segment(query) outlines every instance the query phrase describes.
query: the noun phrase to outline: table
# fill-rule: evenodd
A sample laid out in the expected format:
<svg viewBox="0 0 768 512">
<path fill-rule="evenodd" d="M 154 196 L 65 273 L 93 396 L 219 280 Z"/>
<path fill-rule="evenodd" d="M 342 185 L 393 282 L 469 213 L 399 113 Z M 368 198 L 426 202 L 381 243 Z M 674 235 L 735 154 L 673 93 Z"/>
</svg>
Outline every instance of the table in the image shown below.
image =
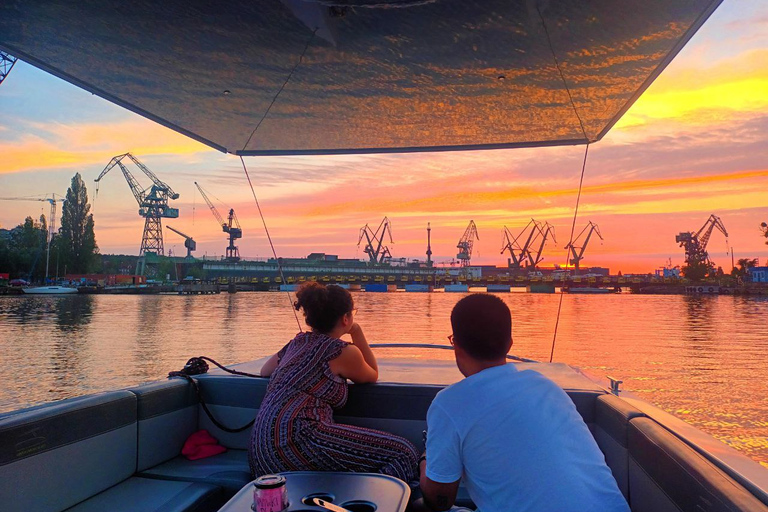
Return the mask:
<svg viewBox="0 0 768 512">
<path fill-rule="evenodd" d="M 410 495 L 410 489 L 407 484 L 396 478 L 380 474 L 336 472 L 285 472 L 280 474 L 285 476 L 289 503 L 288 512 L 315 512 L 324 511 L 324 508 L 311 505 L 311 498 L 317 497 L 348 509 L 352 512 L 404 512 Z M 253 481 L 245 486 L 218 511 L 220 512 L 250 512 L 253 499 Z"/>
</svg>

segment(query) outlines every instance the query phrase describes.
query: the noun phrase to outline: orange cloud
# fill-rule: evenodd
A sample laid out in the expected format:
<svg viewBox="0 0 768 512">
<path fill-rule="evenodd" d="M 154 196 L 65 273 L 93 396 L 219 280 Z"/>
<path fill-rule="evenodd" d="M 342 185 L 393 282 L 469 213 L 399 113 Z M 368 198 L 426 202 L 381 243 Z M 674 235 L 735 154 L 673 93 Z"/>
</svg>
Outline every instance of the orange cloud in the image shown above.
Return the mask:
<svg viewBox="0 0 768 512">
<path fill-rule="evenodd" d="M 214 152 L 210 148 L 162 126 L 144 119 L 135 118 L 130 120 L 111 124 L 81 124 L 75 125 L 53 124 L 28 124 L 32 133 L 22 137 L 18 140 L 0 141 L 0 152 L 3 156 L 0 172 L 4 174 L 49 169 L 81 167 L 89 165 L 106 164 L 112 156 L 129 151 L 139 155 L 154 155 L 163 154 L 186 155 L 204 152 Z"/>
</svg>

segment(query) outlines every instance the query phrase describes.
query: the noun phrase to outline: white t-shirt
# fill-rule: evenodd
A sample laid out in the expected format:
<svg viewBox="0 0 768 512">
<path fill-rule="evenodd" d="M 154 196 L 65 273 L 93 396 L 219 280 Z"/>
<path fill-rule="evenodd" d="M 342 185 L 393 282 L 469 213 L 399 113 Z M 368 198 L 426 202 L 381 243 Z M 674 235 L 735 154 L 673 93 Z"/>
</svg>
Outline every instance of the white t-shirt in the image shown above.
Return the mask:
<svg viewBox="0 0 768 512">
<path fill-rule="evenodd" d="M 435 482 L 450 483 L 462 478 L 473 501 L 482 512 L 587 512 L 629 512 L 629 507 L 619 490 L 603 455 L 572 401 L 560 387 L 534 370 L 518 371 L 513 363 L 486 369 L 450 386 L 438 393 L 428 411 L 427 458 L 426 476 Z"/>
</svg>

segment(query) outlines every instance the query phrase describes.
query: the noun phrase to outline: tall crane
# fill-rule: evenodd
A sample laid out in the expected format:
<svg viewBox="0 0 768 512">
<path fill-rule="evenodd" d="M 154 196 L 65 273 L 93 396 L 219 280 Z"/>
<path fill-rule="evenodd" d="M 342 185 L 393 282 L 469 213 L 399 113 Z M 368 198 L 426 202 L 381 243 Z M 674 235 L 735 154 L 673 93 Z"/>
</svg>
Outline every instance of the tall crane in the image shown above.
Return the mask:
<svg viewBox="0 0 768 512">
<path fill-rule="evenodd" d="M 535 269 L 543 259 L 542 253 L 545 245 L 550 234 L 553 242 L 556 243 L 555 231 L 553 226 L 546 221 L 543 225 L 539 223 L 538 228 L 538 233 L 542 236 L 538 248 L 535 252 L 529 249 L 527 253 L 528 259 L 528 267 L 532 267 Z"/>
<path fill-rule="evenodd" d="M 529 222 L 517 236 L 513 235 L 505 225 L 503 229 L 503 239 L 506 243 L 501 250 L 502 255 L 505 251 L 509 251 L 510 257 L 508 260 L 508 266 L 512 269 L 520 269 L 527 261 L 530 257 L 529 247 L 538 235 L 540 231 L 540 223 L 532 219 Z M 519 241 L 525 238 L 525 233 L 529 233 L 523 246 L 521 246 Z"/>
<path fill-rule="evenodd" d="M 130 153 L 114 156 L 96 179 L 96 187 L 95 198 L 98 194 L 99 181 L 114 167 L 120 168 L 139 206 L 138 214 L 145 219 L 145 224 L 139 256 L 143 256 L 147 252 L 154 252 L 159 255 L 164 255 L 164 248 L 161 218 L 178 218 L 179 210 L 168 205 L 168 199 L 179 199 L 179 194 L 174 192 L 169 185 L 163 182 L 151 171 Z M 142 188 L 131 172 L 122 162 L 126 157 L 130 160 L 152 181 L 152 185 L 146 189 Z"/>
<path fill-rule="evenodd" d="M 702 263 L 711 264 L 706 248 L 710 238 L 715 228 L 724 234 L 727 240 L 728 234 L 726 228 L 718 216 L 711 214 L 705 223 L 696 233 L 690 232 L 682 232 L 677 235 L 675 239 L 679 246 L 685 248 L 685 262 L 689 265 L 693 265 Z"/>
<path fill-rule="evenodd" d="M 5 52 L 0 51 L 0 84 L 3 82 L 10 72 L 17 60 L 16 58 Z"/>
<path fill-rule="evenodd" d="M 570 251 L 570 258 L 569 263 L 573 265 L 575 270 L 578 271 L 580 263 L 584 256 L 585 251 L 592 235 L 592 233 L 596 233 L 599 238 L 603 240 L 597 225 L 590 221 L 574 240 L 570 242 L 565 248 Z M 586 237 L 584 240 L 583 245 L 577 246 L 576 244 L 586 232 Z"/>
<path fill-rule="evenodd" d="M 228 234 L 229 245 L 226 249 L 226 253 L 225 260 L 231 262 L 238 262 L 240 259 L 238 247 L 234 244 L 235 240 L 242 238 L 242 230 L 234 210 L 230 207 L 226 222 L 198 183 L 194 182 L 201 195 L 221 227 L 223 232 Z"/>
<path fill-rule="evenodd" d="M 46 235 L 46 242 L 47 246 L 46 253 L 46 270 L 45 277 L 47 281 L 49 273 L 50 253 L 50 246 L 56 233 L 56 220 L 57 204 L 59 201 L 63 203 L 66 199 L 56 199 L 57 194 L 52 193 L 50 198 L 18 197 L 0 197 L 0 200 L 27 201 L 33 201 L 48 202 L 50 205 L 50 215 L 48 221 L 48 231 Z M 60 194 L 59 197 L 63 197 Z"/>
<path fill-rule="evenodd" d="M 463 235 L 457 245 L 458 251 L 457 258 L 461 263 L 461 267 L 467 267 L 470 265 L 471 257 L 475 240 L 479 240 L 479 237 L 476 226 L 473 220 L 470 221 Z"/>
<path fill-rule="evenodd" d="M 179 235 L 185 239 L 184 245 L 187 250 L 186 258 L 192 258 L 192 251 L 196 251 L 196 244 L 195 240 L 191 237 L 168 225 L 167 228 L 173 232 Z"/>
<path fill-rule="evenodd" d="M 385 236 L 389 237 L 390 243 L 394 244 L 392 236 L 390 220 L 385 216 L 375 232 L 367 224 L 360 229 L 359 237 L 357 245 L 359 247 L 363 239 L 366 238 L 366 244 L 363 251 L 369 256 L 369 264 L 379 264 L 392 257 L 390 250 L 388 246 L 383 245 Z"/>
</svg>

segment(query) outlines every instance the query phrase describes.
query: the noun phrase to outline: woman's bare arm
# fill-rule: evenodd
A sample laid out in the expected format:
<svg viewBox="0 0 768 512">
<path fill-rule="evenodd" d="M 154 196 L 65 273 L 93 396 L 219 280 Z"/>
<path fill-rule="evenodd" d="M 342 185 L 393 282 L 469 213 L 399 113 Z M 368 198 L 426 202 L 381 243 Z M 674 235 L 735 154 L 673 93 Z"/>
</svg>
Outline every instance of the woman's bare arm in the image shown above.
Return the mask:
<svg viewBox="0 0 768 512">
<path fill-rule="evenodd" d="M 353 344 L 349 344 L 343 348 L 340 355 L 329 362 L 330 369 L 335 374 L 351 380 L 357 384 L 377 382 L 378 376 L 378 371 L 370 367 L 364 358 L 360 349 Z"/>
<path fill-rule="evenodd" d="M 270 377 L 273 372 L 276 368 L 279 362 L 278 355 L 274 353 L 264 364 L 261 369 L 260 376 L 265 377 Z"/>
<path fill-rule="evenodd" d="M 359 324 L 354 323 L 350 329 L 349 333 L 352 338 L 352 342 L 360 351 L 366 363 L 376 372 L 376 376 L 378 377 L 378 367 L 376 359 L 367 341 L 363 331 Z"/>
</svg>

